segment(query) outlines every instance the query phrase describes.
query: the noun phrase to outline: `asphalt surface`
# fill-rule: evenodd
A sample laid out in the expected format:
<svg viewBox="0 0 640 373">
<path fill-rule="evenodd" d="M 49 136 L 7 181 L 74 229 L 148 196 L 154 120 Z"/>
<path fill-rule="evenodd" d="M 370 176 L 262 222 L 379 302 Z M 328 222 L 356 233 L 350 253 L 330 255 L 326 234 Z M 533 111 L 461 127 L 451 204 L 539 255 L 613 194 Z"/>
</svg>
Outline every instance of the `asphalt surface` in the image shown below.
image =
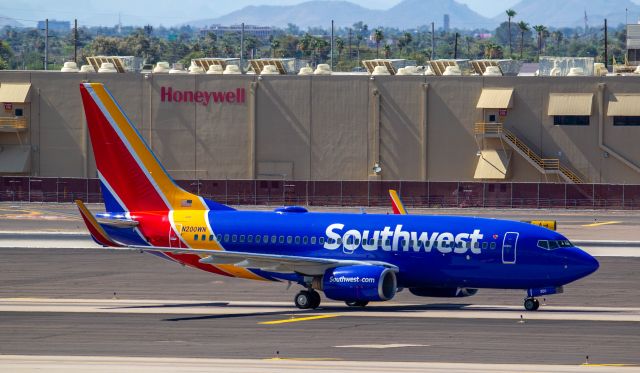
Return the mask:
<svg viewBox="0 0 640 373">
<path fill-rule="evenodd" d="M 180 304 L 168 305 L 162 313 L 39 310 L 35 309 L 0 311 L 0 354 L 41 355 L 125 356 L 263 359 L 271 358 L 360 360 L 369 361 L 546 364 L 580 365 L 588 354 L 591 363 L 640 365 L 640 322 L 616 320 L 581 320 L 578 316 L 592 312 L 584 307 L 609 307 L 640 310 L 640 258 L 600 258 L 599 272 L 566 287 L 564 294 L 551 296 L 537 314 L 572 314 L 564 320 L 537 319 L 522 311 L 508 311 L 507 317 L 478 318 L 470 310 L 492 305 L 521 307 L 523 295 L 521 291 L 481 290 L 475 297 L 455 299 L 418 298 L 407 292 L 400 292 L 386 310 L 375 304 L 365 311 L 372 314 L 362 316 L 336 304 L 311 314 L 340 314 L 333 317 L 266 325 L 260 323 L 305 315 L 292 307 L 292 299 L 298 289 L 294 286 L 287 290 L 287 283 L 265 283 L 222 277 L 184 267 L 146 254 L 78 249 L 31 249 L 1 248 L 0 253 L 0 306 L 8 298 L 135 300 L 199 300 L 204 310 L 185 315 Z M 573 239 L 616 239 L 639 240 L 640 214 L 629 212 L 575 212 L 511 211 L 483 211 L 482 215 L 516 219 L 553 218 L 559 221 L 559 230 Z M 0 231 L 80 231 L 84 229 L 71 206 L 4 206 L 0 207 Z M 245 304 L 236 312 L 226 312 L 223 304 L 235 301 L 281 303 L 276 310 L 267 311 Z M 411 317 L 411 313 L 430 313 L 445 312 L 443 317 Z M 446 210 L 447 214 L 458 213 L 481 215 L 469 210 Z M 384 349 L 370 345 L 401 345 Z M 612 318 L 622 311 L 608 310 Z M 522 313 L 525 323 L 518 321 Z"/>
</svg>

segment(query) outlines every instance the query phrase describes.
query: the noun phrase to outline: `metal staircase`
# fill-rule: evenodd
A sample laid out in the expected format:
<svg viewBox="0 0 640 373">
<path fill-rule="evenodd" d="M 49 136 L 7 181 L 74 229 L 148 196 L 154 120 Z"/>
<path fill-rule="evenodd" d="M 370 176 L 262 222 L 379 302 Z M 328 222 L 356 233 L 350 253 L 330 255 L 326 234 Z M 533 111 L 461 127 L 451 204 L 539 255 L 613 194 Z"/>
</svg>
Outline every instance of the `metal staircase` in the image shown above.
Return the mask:
<svg viewBox="0 0 640 373">
<path fill-rule="evenodd" d="M 559 159 L 551 158 L 543 158 L 530 148 L 514 134 L 506 129 L 499 123 L 475 123 L 474 134 L 483 136 L 500 138 L 503 140 L 526 159 L 540 172 L 546 174 L 558 174 L 568 182 L 579 184 L 584 182 L 577 174 L 561 163 Z"/>
</svg>

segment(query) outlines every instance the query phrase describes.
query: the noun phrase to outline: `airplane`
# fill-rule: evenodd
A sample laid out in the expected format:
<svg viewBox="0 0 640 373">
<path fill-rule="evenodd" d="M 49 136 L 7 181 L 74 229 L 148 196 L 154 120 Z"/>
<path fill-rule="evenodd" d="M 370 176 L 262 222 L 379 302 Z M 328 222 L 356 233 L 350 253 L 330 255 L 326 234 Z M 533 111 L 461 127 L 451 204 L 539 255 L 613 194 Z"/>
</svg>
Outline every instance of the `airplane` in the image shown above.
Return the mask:
<svg viewBox="0 0 640 373">
<path fill-rule="evenodd" d="M 322 292 L 325 298 L 344 302 L 350 307 L 363 307 L 372 301 L 389 301 L 403 288 L 420 297 L 464 297 L 474 295 L 481 288 L 525 290 L 524 308 L 531 311 L 539 309 L 539 297 L 563 292 L 563 286 L 593 273 L 600 266 L 593 257 L 575 246 L 560 233 L 528 223 L 486 218 L 451 216 L 408 215 L 402 205 L 398 211 L 402 214 L 334 213 L 310 212 L 301 206 L 283 206 L 271 211 L 242 211 L 188 192 L 176 185 L 107 88 L 99 83 L 81 83 L 80 90 L 106 211 L 93 215 L 81 201 L 76 201 L 81 215 L 94 241 L 110 250 L 128 250 L 146 252 L 171 261 L 219 275 L 255 280 L 296 283 L 304 288 L 294 296 L 294 305 L 301 309 L 314 309 L 320 306 Z"/>
</svg>

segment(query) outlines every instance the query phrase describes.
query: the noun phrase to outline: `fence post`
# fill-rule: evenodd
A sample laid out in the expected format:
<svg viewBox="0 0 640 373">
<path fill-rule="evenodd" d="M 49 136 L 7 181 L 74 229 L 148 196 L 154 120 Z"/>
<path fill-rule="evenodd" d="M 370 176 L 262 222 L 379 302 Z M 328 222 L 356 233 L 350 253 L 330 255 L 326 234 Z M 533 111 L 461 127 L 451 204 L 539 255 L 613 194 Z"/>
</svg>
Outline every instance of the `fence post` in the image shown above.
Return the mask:
<svg viewBox="0 0 640 373">
<path fill-rule="evenodd" d="M 562 185 L 564 185 L 564 202 L 565 208 L 566 210 L 568 205 L 567 200 L 567 185 L 566 183 Z"/>
</svg>

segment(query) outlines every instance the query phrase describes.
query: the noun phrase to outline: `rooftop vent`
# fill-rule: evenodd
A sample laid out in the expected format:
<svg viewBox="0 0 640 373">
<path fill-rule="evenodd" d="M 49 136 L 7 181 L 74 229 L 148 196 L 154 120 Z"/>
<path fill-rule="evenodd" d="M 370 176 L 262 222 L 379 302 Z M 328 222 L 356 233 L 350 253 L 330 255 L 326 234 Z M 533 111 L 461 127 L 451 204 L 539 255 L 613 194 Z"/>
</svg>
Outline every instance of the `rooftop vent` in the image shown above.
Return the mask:
<svg viewBox="0 0 640 373">
<path fill-rule="evenodd" d="M 78 72 L 79 70 L 77 66 L 76 62 L 72 61 L 66 61 L 61 69 L 61 72 Z"/>
</svg>

